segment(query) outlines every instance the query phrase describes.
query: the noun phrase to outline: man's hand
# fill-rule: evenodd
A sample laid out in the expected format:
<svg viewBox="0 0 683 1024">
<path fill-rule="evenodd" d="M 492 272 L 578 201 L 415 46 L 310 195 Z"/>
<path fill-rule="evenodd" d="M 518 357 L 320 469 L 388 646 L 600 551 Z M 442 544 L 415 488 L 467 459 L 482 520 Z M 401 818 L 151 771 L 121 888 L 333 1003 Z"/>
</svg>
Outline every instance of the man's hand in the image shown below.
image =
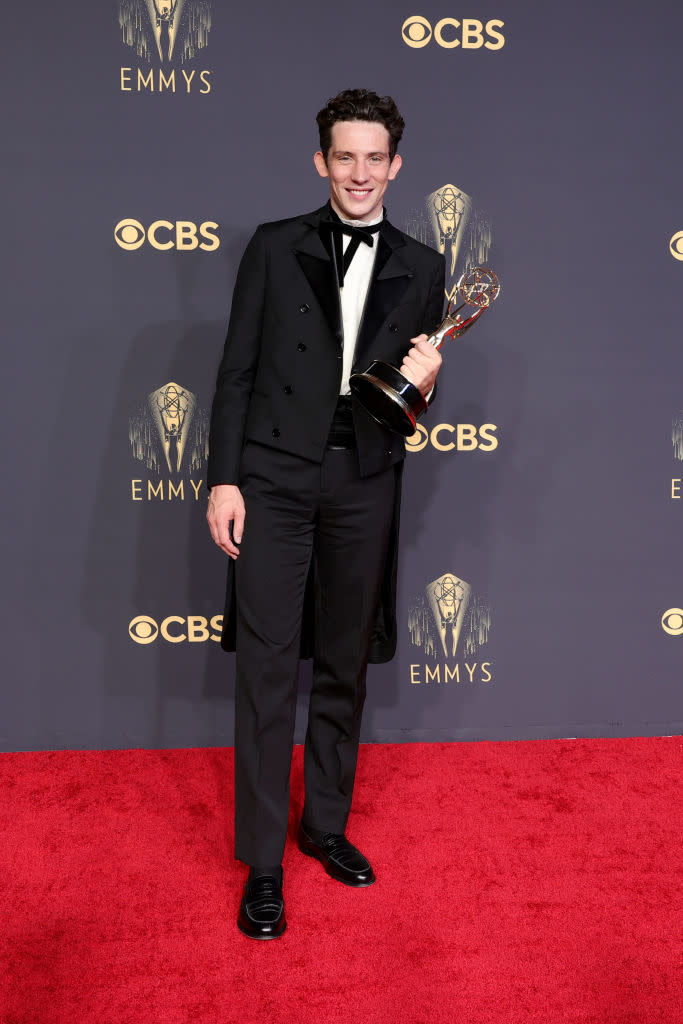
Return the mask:
<svg viewBox="0 0 683 1024">
<path fill-rule="evenodd" d="M 438 351 L 427 342 L 427 334 L 422 334 L 410 340 L 413 347 L 405 357 L 401 365 L 400 370 L 407 379 L 416 386 L 425 399 L 432 390 L 443 359 Z"/>
<path fill-rule="evenodd" d="M 207 512 L 207 519 L 212 537 L 216 544 L 234 560 L 239 556 L 238 546 L 242 539 L 245 517 L 245 507 L 242 495 L 237 485 L 220 484 L 212 487 L 209 497 L 209 502 Z"/>
</svg>

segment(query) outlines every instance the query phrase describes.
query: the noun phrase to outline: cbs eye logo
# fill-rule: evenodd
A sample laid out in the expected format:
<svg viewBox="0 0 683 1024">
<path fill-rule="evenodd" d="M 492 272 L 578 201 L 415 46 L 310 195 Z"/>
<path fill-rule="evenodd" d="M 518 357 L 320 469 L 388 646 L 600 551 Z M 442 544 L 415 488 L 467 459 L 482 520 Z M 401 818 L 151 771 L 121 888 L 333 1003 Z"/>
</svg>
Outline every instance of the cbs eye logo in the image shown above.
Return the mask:
<svg viewBox="0 0 683 1024">
<path fill-rule="evenodd" d="M 143 224 L 134 219 L 126 218 L 118 222 L 114 230 L 114 238 L 119 247 L 128 251 L 138 250 L 146 241 L 155 249 L 161 251 L 173 249 L 181 251 L 191 251 L 199 248 L 208 252 L 214 251 L 219 248 L 220 240 L 216 233 L 218 226 L 217 222 L 206 221 L 198 225 L 193 222 L 185 221 L 172 222 L 165 220 L 157 220 L 146 229 Z"/>
<path fill-rule="evenodd" d="M 683 231 L 678 231 L 671 237 L 669 245 L 671 254 L 676 260 L 683 261 Z"/>
<path fill-rule="evenodd" d="M 406 452 L 419 452 L 426 448 L 428 444 L 440 452 L 462 451 L 472 451 L 476 449 L 483 452 L 489 452 L 495 450 L 499 444 L 499 438 L 495 436 L 498 429 L 494 424 L 483 424 L 478 427 L 472 424 L 456 424 L 440 423 L 429 431 L 419 423 L 415 433 L 405 439 Z"/>
<path fill-rule="evenodd" d="M 668 635 L 675 636 L 679 636 L 683 635 L 683 609 L 674 607 L 665 611 L 661 618 L 661 625 L 663 629 Z"/>
<path fill-rule="evenodd" d="M 128 631 L 130 639 L 140 645 L 150 645 L 160 636 L 168 643 L 175 644 L 186 642 L 195 643 L 210 641 L 220 642 L 223 616 L 220 614 L 208 619 L 204 616 L 189 616 L 185 617 L 174 615 L 167 616 L 159 623 L 148 615 L 138 615 L 129 622 Z"/>
<path fill-rule="evenodd" d="M 139 644 L 144 645 L 151 643 L 157 638 L 159 631 L 158 623 L 148 616 L 140 615 L 131 620 L 129 627 L 129 635 L 132 640 Z"/>
<path fill-rule="evenodd" d="M 498 30 L 504 28 L 504 21 L 497 19 L 492 19 L 484 23 L 477 19 L 464 19 L 460 20 L 450 17 L 444 17 L 433 26 L 424 16 L 414 15 L 405 19 L 401 30 L 404 43 L 411 48 L 422 48 L 428 45 L 432 39 L 443 49 L 453 49 L 457 47 L 464 49 L 478 49 L 482 47 L 491 50 L 501 49 L 505 43 L 505 36 Z"/>
</svg>

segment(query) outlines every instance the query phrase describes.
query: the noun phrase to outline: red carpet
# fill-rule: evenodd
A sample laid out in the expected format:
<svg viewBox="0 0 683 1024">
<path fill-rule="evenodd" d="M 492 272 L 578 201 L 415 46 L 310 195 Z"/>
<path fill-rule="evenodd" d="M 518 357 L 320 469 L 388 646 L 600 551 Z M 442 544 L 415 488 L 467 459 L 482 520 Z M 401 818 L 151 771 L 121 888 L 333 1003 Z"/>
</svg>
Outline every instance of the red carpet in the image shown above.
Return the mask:
<svg viewBox="0 0 683 1024">
<path fill-rule="evenodd" d="M 289 842 L 285 862 L 288 932 L 278 941 L 258 944 L 238 934 L 234 921 L 245 869 L 232 860 L 232 751 L 210 750 L 11 754 L 0 755 L 1 1024 L 279 1024 L 312 1020 L 325 1024 L 565 1024 L 678 1024 L 683 1018 L 681 975 L 681 738 L 363 746 L 349 836 L 369 855 L 379 883 L 360 892 L 337 884 Z M 293 790 L 297 812 L 301 801 L 301 749 L 295 751 Z"/>
</svg>

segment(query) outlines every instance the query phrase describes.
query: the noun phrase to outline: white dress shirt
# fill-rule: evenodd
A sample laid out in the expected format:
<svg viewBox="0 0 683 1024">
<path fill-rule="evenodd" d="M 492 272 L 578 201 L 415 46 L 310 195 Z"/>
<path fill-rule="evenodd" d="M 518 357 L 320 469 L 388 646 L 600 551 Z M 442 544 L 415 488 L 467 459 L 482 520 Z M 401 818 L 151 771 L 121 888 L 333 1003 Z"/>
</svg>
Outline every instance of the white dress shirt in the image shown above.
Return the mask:
<svg viewBox="0 0 683 1024">
<path fill-rule="evenodd" d="M 380 233 L 373 233 L 371 246 L 361 242 L 344 276 L 344 285 L 340 289 L 340 294 L 343 334 L 343 358 L 340 394 L 350 395 L 349 380 L 353 363 L 359 328 L 364 309 L 377 250 L 377 240 Z M 383 213 L 372 221 L 346 220 L 342 219 L 345 224 L 356 227 L 365 227 L 382 222 Z M 352 239 L 346 234 L 343 238 L 343 248 L 345 252 Z"/>
</svg>

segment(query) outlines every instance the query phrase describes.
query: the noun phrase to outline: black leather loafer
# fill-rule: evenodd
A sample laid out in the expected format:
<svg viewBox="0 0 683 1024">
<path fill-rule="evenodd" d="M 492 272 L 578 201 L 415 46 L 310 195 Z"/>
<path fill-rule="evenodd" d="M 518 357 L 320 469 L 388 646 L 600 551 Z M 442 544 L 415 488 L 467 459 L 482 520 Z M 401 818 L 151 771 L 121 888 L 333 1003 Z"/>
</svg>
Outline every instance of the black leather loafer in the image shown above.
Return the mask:
<svg viewBox="0 0 683 1024">
<path fill-rule="evenodd" d="M 300 824 L 298 834 L 299 849 L 305 854 L 319 860 L 329 875 L 336 880 L 353 887 L 365 887 L 373 884 L 376 880 L 373 870 L 369 862 L 361 852 L 347 840 L 343 834 L 323 833 L 321 844 L 314 841 Z"/>
<path fill-rule="evenodd" d="M 263 940 L 278 938 L 284 933 L 286 926 L 282 888 L 282 868 L 278 877 L 271 875 L 260 875 L 246 883 L 242 899 L 237 923 L 240 931 L 251 938 Z"/>
</svg>

